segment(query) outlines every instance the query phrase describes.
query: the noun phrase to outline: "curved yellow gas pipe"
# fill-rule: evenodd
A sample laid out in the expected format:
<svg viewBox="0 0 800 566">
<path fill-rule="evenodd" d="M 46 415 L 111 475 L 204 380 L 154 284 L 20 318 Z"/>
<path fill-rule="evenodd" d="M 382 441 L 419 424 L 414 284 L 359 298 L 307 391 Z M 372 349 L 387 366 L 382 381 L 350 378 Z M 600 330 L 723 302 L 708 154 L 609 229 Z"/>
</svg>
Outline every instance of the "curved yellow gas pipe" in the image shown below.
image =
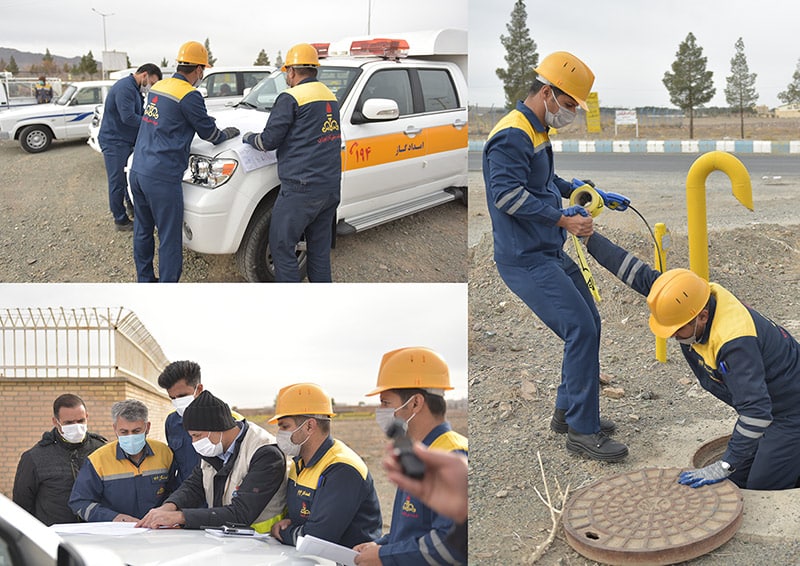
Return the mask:
<svg viewBox="0 0 800 566">
<path fill-rule="evenodd" d="M 739 159 L 733 155 L 722 151 L 712 151 L 701 156 L 692 164 L 687 175 L 686 190 L 690 269 L 705 279 L 709 279 L 707 220 L 705 182 L 709 174 L 715 170 L 719 170 L 727 174 L 732 183 L 732 193 L 740 203 L 752 211 L 753 210 L 752 189 L 749 173 Z"/>
</svg>

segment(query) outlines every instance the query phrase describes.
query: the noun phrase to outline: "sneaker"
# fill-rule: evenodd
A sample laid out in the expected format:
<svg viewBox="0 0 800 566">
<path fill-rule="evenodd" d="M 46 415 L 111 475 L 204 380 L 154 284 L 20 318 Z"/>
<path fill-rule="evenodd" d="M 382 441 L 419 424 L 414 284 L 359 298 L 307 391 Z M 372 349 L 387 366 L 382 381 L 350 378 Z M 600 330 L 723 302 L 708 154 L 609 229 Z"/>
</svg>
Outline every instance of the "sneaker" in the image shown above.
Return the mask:
<svg viewBox="0 0 800 566">
<path fill-rule="evenodd" d="M 566 410 L 555 408 L 550 424 L 550 429 L 559 434 L 564 434 L 568 432 L 568 426 L 565 417 Z M 611 435 L 617 429 L 614 421 L 600 417 L 600 431 L 607 435 Z"/>
<path fill-rule="evenodd" d="M 126 220 L 122 222 L 115 222 L 115 229 L 118 231 L 133 231 L 133 223 L 130 219 L 126 218 Z"/>
<path fill-rule="evenodd" d="M 613 440 L 601 432 L 594 434 L 581 434 L 569 429 L 567 434 L 566 447 L 569 452 L 586 456 L 592 459 L 609 462 L 619 462 L 625 459 L 628 454 L 628 450 L 627 446 L 619 442 Z"/>
</svg>

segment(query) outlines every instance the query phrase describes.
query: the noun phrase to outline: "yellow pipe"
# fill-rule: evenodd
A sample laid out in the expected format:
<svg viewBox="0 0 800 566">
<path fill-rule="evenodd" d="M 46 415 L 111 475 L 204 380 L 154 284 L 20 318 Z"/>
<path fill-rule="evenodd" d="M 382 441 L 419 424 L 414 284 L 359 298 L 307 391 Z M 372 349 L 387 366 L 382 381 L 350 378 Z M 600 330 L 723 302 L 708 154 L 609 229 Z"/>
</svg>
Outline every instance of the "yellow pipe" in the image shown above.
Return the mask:
<svg viewBox="0 0 800 566">
<path fill-rule="evenodd" d="M 701 156 L 692 164 L 687 175 L 686 190 L 690 269 L 705 279 L 709 279 L 708 258 L 708 243 L 705 180 L 712 171 L 719 170 L 727 174 L 732 183 L 732 193 L 740 203 L 753 211 L 752 190 L 749 173 L 739 159 L 733 155 L 722 151 L 712 151 Z"/>
<path fill-rule="evenodd" d="M 654 234 L 655 238 L 654 249 L 654 264 L 656 269 L 663 273 L 666 269 L 666 251 L 670 246 L 670 238 L 664 223 L 656 223 L 654 226 Z M 664 364 L 667 360 L 667 342 L 665 338 L 655 337 L 655 342 L 656 360 Z"/>
</svg>

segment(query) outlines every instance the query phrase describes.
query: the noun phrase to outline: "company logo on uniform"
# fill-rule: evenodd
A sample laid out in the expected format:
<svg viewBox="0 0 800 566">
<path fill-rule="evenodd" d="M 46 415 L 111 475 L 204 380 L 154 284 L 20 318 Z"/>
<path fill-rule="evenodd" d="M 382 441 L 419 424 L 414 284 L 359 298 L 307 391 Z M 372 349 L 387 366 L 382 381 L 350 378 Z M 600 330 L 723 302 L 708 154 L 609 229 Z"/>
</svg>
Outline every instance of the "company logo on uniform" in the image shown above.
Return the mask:
<svg viewBox="0 0 800 566">
<path fill-rule="evenodd" d="M 158 109 L 156 105 L 158 101 L 158 96 L 154 95 L 150 100 L 144 110 L 144 115 L 142 121 L 157 125 L 159 116 Z"/>
<path fill-rule="evenodd" d="M 300 511 L 300 515 L 307 518 L 310 516 L 311 512 L 308 508 L 306 503 L 304 502 L 303 501 Z"/>
<path fill-rule="evenodd" d="M 298 489 L 297 491 L 297 495 L 300 497 L 305 497 L 309 498 L 311 497 L 311 493 L 309 491 L 302 489 Z"/>
<path fill-rule="evenodd" d="M 339 125 L 337 121 L 333 118 L 332 113 L 332 108 L 330 102 L 326 103 L 326 108 L 327 118 L 324 123 L 322 127 L 322 132 L 327 133 L 339 130 Z"/>
<path fill-rule="evenodd" d="M 417 518 L 417 511 L 415 506 L 412 502 L 410 496 L 407 496 L 402 506 L 403 516 Z"/>
</svg>

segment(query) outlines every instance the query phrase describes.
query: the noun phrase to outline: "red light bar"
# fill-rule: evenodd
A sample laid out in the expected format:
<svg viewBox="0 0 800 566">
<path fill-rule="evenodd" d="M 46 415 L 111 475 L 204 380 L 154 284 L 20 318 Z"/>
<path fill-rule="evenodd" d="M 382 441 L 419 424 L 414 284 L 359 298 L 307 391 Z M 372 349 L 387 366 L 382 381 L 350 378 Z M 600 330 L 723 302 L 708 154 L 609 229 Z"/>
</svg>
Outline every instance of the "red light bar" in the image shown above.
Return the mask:
<svg viewBox="0 0 800 566">
<path fill-rule="evenodd" d="M 351 56 L 370 56 L 393 57 L 403 57 L 407 56 L 409 46 L 407 40 L 381 38 L 377 39 L 355 41 L 351 43 L 350 52 Z"/>
<path fill-rule="evenodd" d="M 314 47 L 317 52 L 318 57 L 323 58 L 328 57 L 330 43 L 311 43 L 312 47 Z"/>
</svg>

